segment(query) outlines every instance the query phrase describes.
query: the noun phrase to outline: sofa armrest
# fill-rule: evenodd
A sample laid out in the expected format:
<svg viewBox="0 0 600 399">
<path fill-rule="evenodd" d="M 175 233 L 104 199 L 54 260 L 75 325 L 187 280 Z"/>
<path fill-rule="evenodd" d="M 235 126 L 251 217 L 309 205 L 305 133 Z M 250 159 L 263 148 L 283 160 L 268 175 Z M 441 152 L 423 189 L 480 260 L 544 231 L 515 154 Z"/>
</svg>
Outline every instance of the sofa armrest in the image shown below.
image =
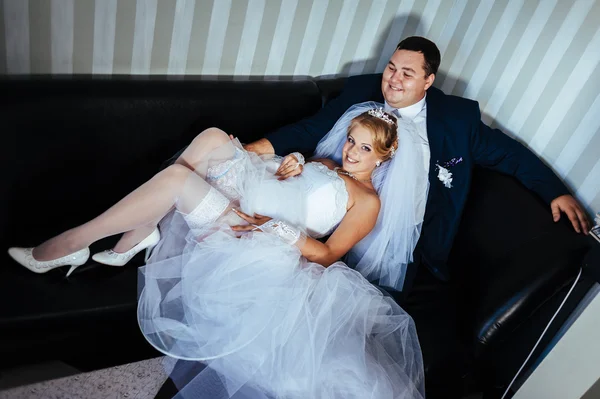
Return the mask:
<svg viewBox="0 0 600 399">
<path fill-rule="evenodd" d="M 583 272 L 595 281 L 595 282 L 600 283 L 600 245 L 595 241 L 592 250 L 587 253 L 584 259 L 583 265 Z"/>
<path fill-rule="evenodd" d="M 485 276 L 480 276 L 475 300 L 476 306 L 473 332 L 478 346 L 487 346 L 493 341 L 501 340 L 527 320 L 542 305 L 574 280 L 583 264 L 583 259 L 590 248 L 589 242 L 583 237 L 570 232 L 566 234 L 544 234 L 527 241 L 498 261 L 485 267 Z"/>
<path fill-rule="evenodd" d="M 481 168 L 475 168 L 471 189 L 450 259 L 452 277 L 458 286 L 462 310 L 461 322 L 470 343 L 482 350 L 494 341 L 502 340 L 528 320 L 547 302 L 573 281 L 583 264 L 583 258 L 590 249 L 591 244 L 588 237 L 575 233 L 564 216 L 558 224 L 554 222 L 548 206 L 538 197 L 534 195 L 514 178 Z"/>
</svg>

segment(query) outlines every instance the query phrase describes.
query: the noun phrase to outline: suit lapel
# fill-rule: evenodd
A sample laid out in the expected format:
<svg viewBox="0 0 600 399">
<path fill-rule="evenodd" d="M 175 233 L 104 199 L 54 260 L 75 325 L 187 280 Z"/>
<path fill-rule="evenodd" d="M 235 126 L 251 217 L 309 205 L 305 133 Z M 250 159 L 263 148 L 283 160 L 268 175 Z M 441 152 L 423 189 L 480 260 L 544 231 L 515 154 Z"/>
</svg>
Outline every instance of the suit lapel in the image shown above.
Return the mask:
<svg viewBox="0 0 600 399">
<path fill-rule="evenodd" d="M 439 94 L 436 89 L 432 90 L 430 89 L 427 94 L 426 100 L 427 106 L 427 133 L 430 150 L 430 161 L 429 176 L 430 184 L 434 184 L 437 172 L 436 169 L 436 164 L 439 162 L 443 162 L 443 149 L 445 138 L 445 127 L 442 121 L 442 111 L 439 107 Z"/>
</svg>

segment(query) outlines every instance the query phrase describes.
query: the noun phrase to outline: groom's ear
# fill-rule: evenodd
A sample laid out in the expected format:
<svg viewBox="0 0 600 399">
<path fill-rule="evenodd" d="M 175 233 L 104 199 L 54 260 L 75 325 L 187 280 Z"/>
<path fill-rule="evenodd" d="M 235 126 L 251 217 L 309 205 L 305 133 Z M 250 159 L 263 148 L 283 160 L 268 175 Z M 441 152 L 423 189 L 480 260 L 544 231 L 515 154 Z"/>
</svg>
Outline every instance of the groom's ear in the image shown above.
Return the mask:
<svg viewBox="0 0 600 399">
<path fill-rule="evenodd" d="M 432 73 L 426 77 L 425 78 L 425 90 L 427 90 L 432 86 L 435 79 L 435 74 Z"/>
</svg>

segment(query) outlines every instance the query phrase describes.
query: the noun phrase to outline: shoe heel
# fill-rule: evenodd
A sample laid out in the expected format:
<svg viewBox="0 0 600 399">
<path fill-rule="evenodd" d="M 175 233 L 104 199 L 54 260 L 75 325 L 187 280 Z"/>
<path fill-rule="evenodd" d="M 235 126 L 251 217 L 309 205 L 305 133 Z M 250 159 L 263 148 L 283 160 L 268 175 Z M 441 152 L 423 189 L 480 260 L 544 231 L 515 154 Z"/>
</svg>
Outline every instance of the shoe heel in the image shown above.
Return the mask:
<svg viewBox="0 0 600 399">
<path fill-rule="evenodd" d="M 158 244 L 159 243 L 161 238 L 160 233 L 158 227 L 151 233 L 151 236 L 153 236 L 153 238 L 150 244 L 145 250 L 144 263 L 147 263 L 154 249 Z"/>
<path fill-rule="evenodd" d="M 87 261 L 89 257 L 89 249 L 87 249 L 86 253 L 78 259 L 74 259 L 69 270 L 66 275 L 68 278 L 71 274 L 73 272 L 80 266 L 84 265 Z"/>
<path fill-rule="evenodd" d="M 78 268 L 78 267 L 82 265 L 81 264 L 77 265 L 71 265 L 70 269 L 69 270 L 66 275 L 66 277 L 69 277 L 73 271 Z"/>
<path fill-rule="evenodd" d="M 144 262 L 145 263 L 147 263 L 149 259 L 152 254 L 152 252 L 158 243 L 155 244 L 150 246 L 145 249 Z"/>
</svg>

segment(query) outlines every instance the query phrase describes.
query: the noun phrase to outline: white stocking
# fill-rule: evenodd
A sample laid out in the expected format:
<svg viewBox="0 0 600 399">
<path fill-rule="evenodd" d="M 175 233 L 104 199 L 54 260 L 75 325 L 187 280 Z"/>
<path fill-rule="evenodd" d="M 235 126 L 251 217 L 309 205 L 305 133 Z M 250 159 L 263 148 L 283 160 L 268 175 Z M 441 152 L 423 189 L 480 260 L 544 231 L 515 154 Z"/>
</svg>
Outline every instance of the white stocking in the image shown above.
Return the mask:
<svg viewBox="0 0 600 399">
<path fill-rule="evenodd" d="M 209 167 L 233 157 L 236 153 L 234 145 L 225 145 L 230 142 L 228 135 L 217 129 L 209 129 L 198 136 L 182 156 L 191 159 L 198 167 L 193 171 L 181 164 L 172 165 L 156 175 L 99 216 L 84 224 L 61 234 L 34 248 L 34 257 L 41 261 L 58 258 L 86 247 L 96 241 L 105 237 L 145 227 L 161 219 L 175 207 L 185 214 L 193 211 L 201 203 L 212 187 L 200 176 L 205 176 Z M 211 154 L 211 158 L 207 159 L 206 154 Z M 208 150 L 200 151 L 201 147 Z"/>
</svg>

